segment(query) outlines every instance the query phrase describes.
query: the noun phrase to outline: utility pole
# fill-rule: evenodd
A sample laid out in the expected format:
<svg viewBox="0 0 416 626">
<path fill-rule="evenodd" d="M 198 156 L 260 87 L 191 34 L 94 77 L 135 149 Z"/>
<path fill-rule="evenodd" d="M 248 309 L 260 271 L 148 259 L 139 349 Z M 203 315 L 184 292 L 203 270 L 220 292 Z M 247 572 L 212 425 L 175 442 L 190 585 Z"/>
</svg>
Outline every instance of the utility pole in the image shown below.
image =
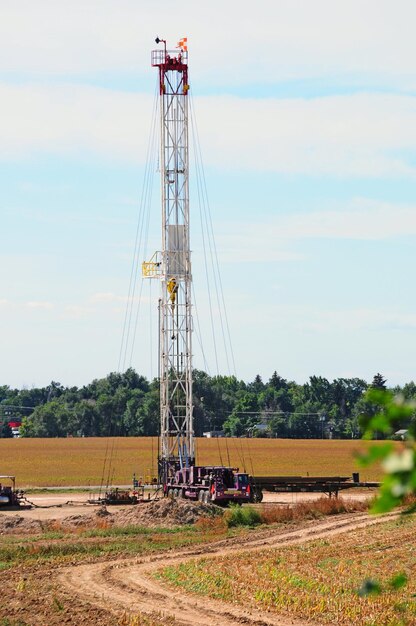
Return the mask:
<svg viewBox="0 0 416 626">
<path fill-rule="evenodd" d="M 177 470 L 195 464 L 192 392 L 192 318 L 191 285 L 192 281 L 189 230 L 189 170 L 188 147 L 188 55 L 186 38 L 180 41 L 176 50 L 167 50 L 165 40 L 156 38 L 156 42 L 164 47 L 152 51 L 151 64 L 159 69 L 161 202 L 162 214 L 162 242 L 161 251 L 155 253 L 149 262 L 142 263 L 142 277 L 157 278 L 160 282 L 159 315 L 159 368 L 160 390 L 160 424 L 159 477 L 162 483 Z"/>
</svg>

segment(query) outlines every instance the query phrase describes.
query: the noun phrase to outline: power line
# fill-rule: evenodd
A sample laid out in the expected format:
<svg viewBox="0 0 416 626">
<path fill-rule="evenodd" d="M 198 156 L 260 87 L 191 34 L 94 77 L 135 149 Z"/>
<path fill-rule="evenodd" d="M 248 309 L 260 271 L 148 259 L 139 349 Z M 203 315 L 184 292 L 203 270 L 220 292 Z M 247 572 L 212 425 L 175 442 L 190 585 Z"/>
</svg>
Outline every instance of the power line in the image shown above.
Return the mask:
<svg viewBox="0 0 416 626">
<path fill-rule="evenodd" d="M 26 406 L 10 405 L 6 405 L 0 404 L 0 410 L 16 409 L 23 410 L 33 410 L 38 407 L 33 406 L 33 407 Z M 41 406 L 43 405 L 39 405 L 37 406 Z"/>
</svg>

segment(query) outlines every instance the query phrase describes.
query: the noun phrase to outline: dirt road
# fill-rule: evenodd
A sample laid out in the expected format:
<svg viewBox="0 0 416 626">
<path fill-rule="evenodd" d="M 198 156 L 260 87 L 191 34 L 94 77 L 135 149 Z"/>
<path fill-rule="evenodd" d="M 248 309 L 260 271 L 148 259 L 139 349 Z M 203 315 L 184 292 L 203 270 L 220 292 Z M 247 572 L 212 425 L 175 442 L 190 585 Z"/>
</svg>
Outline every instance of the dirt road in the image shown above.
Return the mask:
<svg viewBox="0 0 416 626">
<path fill-rule="evenodd" d="M 87 503 L 90 498 L 94 499 L 98 497 L 97 493 L 93 494 L 73 491 L 55 493 L 51 490 L 50 492 L 39 494 L 30 494 L 27 499 L 33 503 L 34 507 L 30 509 L 15 511 L 10 511 L 0 510 L 2 516 L 19 516 L 27 519 L 31 519 L 43 521 L 51 519 L 61 519 L 69 515 L 82 515 L 95 510 L 98 507 Z M 292 505 L 302 502 L 310 502 L 316 500 L 319 494 L 315 493 L 264 493 L 264 504 Z M 344 492 L 342 496 L 344 500 L 364 501 L 372 497 L 375 490 L 368 490 L 351 489 Z M 111 511 L 122 511 L 124 506 L 111 506 Z M 156 497 L 151 492 L 151 498 Z"/>
<path fill-rule="evenodd" d="M 161 614 L 176 618 L 178 623 L 188 626 L 231 626 L 237 624 L 244 624 L 256 626 L 306 626 L 306 622 L 297 620 L 292 617 L 274 615 L 256 610 L 247 610 L 239 606 L 212 599 L 190 595 L 164 586 L 151 576 L 156 569 L 168 564 L 176 564 L 195 557 L 210 558 L 232 553 L 283 547 L 323 538 L 386 521 L 386 516 L 374 518 L 362 513 L 344 515 L 306 523 L 302 527 L 290 530 L 264 530 L 251 533 L 244 537 L 223 540 L 196 548 L 131 560 L 117 560 L 62 569 L 57 574 L 58 579 L 68 592 L 97 607 L 104 608 L 115 616 L 121 616 L 127 612 L 133 615 L 141 613 L 149 615 Z"/>
</svg>

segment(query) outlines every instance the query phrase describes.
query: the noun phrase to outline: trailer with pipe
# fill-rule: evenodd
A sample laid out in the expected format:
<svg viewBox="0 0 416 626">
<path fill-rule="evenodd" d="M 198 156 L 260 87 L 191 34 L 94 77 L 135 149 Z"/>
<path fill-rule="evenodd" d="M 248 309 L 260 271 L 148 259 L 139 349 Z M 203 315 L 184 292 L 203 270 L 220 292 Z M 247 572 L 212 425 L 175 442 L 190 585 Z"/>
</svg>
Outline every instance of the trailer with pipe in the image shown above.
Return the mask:
<svg viewBox="0 0 416 626">
<path fill-rule="evenodd" d="M 330 497 L 334 496 L 338 497 L 340 491 L 353 488 L 379 488 L 379 482 L 360 482 L 358 473 L 353 473 L 352 476 L 283 476 L 250 476 L 251 493 L 253 502 L 261 502 L 263 499 L 263 492 L 283 493 L 288 492 L 309 492 L 322 493 L 326 494 Z"/>
</svg>

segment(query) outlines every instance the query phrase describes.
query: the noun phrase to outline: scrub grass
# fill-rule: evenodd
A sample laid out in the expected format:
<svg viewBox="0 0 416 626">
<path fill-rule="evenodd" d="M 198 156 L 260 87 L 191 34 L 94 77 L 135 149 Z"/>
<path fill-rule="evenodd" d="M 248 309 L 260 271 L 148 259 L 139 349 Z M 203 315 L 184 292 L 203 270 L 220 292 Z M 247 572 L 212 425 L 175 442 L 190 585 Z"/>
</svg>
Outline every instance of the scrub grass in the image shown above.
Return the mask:
<svg viewBox="0 0 416 626">
<path fill-rule="evenodd" d="M 23 566 L 38 566 L 42 564 L 52 565 L 95 560 L 109 557 L 142 555 L 190 546 L 211 541 L 227 534 L 227 529 L 225 525 L 215 528 L 211 531 L 209 527 L 199 529 L 196 525 L 170 528 L 145 528 L 136 526 L 105 528 L 79 528 L 69 531 L 40 533 L 35 535 L 25 536 L 5 535 L 0 537 L 0 571 Z"/>
<path fill-rule="evenodd" d="M 306 519 L 318 519 L 325 516 L 356 512 L 364 512 L 368 510 L 371 505 L 371 500 L 362 501 L 350 500 L 341 497 L 337 498 L 329 498 L 325 496 L 309 502 L 300 502 L 291 506 L 269 505 L 263 505 L 260 509 L 261 522 L 265 524 L 283 523 Z"/>
</svg>

